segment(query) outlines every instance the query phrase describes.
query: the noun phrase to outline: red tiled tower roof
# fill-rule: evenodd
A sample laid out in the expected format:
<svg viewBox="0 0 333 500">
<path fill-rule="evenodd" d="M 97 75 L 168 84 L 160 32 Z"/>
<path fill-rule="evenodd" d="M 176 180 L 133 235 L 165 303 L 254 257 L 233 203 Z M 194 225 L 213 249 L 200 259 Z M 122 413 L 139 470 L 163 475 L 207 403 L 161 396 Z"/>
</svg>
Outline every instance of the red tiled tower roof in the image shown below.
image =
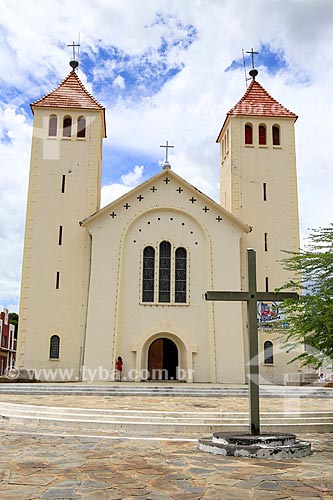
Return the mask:
<svg viewBox="0 0 333 500">
<path fill-rule="evenodd" d="M 32 110 L 34 106 L 43 107 L 72 108 L 106 110 L 85 88 L 75 71 L 72 71 L 60 84 L 57 88 L 31 104 Z"/>
<path fill-rule="evenodd" d="M 296 114 L 290 111 L 273 98 L 257 81 L 253 79 L 246 92 L 240 100 L 227 114 L 228 115 L 260 116 L 271 117 L 281 117 L 294 118 L 295 122 L 298 117 Z"/>
</svg>

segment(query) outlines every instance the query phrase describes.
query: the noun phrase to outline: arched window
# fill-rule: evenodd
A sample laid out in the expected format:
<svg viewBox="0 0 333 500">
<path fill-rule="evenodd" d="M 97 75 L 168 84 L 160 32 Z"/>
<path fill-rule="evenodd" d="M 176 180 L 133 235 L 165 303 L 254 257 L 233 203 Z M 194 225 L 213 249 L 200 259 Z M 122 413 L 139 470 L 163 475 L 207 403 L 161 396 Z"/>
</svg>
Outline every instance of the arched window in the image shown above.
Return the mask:
<svg viewBox="0 0 333 500">
<path fill-rule="evenodd" d="M 187 253 L 185 248 L 181 247 L 176 249 L 175 256 L 175 303 L 186 303 L 186 288 L 187 274 Z"/>
<path fill-rule="evenodd" d="M 80 116 L 78 119 L 77 124 L 77 137 L 81 138 L 85 138 L 86 134 L 86 120 L 84 116 Z"/>
<path fill-rule="evenodd" d="M 48 135 L 49 137 L 53 137 L 57 136 L 57 127 L 58 119 L 56 115 L 51 115 L 49 118 L 49 122 Z"/>
<path fill-rule="evenodd" d="M 52 335 L 50 339 L 50 359 L 57 359 L 59 358 L 60 344 L 60 337 L 57 335 Z"/>
<path fill-rule="evenodd" d="M 142 302 L 154 302 L 154 284 L 155 262 L 155 251 L 153 247 L 149 246 L 144 248 L 143 255 L 143 267 L 142 290 Z"/>
<path fill-rule="evenodd" d="M 245 127 L 245 144 L 250 145 L 254 144 L 253 143 L 253 136 L 252 125 L 250 124 L 246 124 Z"/>
<path fill-rule="evenodd" d="M 270 341 L 266 341 L 264 344 L 264 364 L 273 364 L 273 343 Z"/>
<path fill-rule="evenodd" d="M 70 116 L 66 116 L 63 120 L 63 137 L 71 137 L 71 135 L 72 119 Z"/>
<path fill-rule="evenodd" d="M 161 241 L 159 249 L 159 302 L 170 302 L 170 289 L 171 267 L 171 244 L 166 241 Z"/>
<path fill-rule="evenodd" d="M 279 126 L 275 125 L 273 125 L 272 130 L 273 145 L 275 145 L 279 146 L 280 144 L 280 130 Z"/>
<path fill-rule="evenodd" d="M 259 125 L 259 145 L 266 145 L 266 126 L 264 125 Z"/>
</svg>

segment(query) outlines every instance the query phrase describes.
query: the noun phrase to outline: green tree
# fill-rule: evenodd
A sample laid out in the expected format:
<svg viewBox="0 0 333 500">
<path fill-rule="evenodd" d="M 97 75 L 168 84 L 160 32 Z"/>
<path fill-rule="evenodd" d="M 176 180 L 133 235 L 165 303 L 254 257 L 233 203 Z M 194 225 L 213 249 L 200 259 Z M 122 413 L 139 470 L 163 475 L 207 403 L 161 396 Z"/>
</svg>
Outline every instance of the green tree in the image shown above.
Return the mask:
<svg viewBox="0 0 333 500">
<path fill-rule="evenodd" d="M 333 223 L 329 227 L 313 229 L 308 238 L 308 243 L 305 249 L 298 252 L 287 252 L 288 257 L 282 260 L 283 267 L 291 272 L 295 278 L 286 283 L 281 289 L 290 288 L 301 290 L 300 301 L 288 300 L 284 302 L 282 311 L 288 324 L 287 337 L 287 346 L 290 348 L 301 343 L 305 343 L 307 347 L 305 351 L 294 359 L 301 359 L 303 365 L 311 364 L 318 368 L 322 365 L 331 364 L 333 360 Z"/>
<path fill-rule="evenodd" d="M 10 323 L 15 325 L 15 334 L 17 334 L 18 325 L 19 317 L 17 313 L 12 312 L 12 313 L 9 314 L 10 319 Z"/>
</svg>

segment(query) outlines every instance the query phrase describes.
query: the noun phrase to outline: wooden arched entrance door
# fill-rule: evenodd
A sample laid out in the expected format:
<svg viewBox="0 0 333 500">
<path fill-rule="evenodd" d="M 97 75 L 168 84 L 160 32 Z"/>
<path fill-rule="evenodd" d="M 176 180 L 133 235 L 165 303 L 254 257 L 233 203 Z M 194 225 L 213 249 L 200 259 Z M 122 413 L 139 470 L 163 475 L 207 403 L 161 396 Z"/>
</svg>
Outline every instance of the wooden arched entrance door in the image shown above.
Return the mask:
<svg viewBox="0 0 333 500">
<path fill-rule="evenodd" d="M 159 338 L 152 342 L 148 351 L 148 362 L 149 380 L 177 380 L 178 355 L 178 349 L 175 343 L 171 340 L 167 338 Z"/>
</svg>

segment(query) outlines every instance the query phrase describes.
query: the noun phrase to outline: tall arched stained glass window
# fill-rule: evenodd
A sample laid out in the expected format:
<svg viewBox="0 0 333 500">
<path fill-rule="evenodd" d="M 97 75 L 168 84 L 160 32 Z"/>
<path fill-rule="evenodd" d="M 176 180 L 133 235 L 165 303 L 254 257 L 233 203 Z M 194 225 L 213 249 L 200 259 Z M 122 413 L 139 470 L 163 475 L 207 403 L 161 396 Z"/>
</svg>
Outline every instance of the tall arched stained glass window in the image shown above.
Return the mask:
<svg viewBox="0 0 333 500">
<path fill-rule="evenodd" d="M 186 287 L 187 273 L 187 253 L 185 248 L 181 247 L 176 249 L 175 258 L 175 303 L 186 303 L 186 293 L 187 285 Z"/>
<path fill-rule="evenodd" d="M 159 297 L 158 302 L 170 302 L 170 289 L 171 267 L 171 244 L 166 241 L 161 241 L 159 249 Z"/>
<path fill-rule="evenodd" d="M 264 364 L 273 364 L 273 343 L 270 341 L 266 341 L 264 344 Z"/>
<path fill-rule="evenodd" d="M 50 359 L 59 359 L 60 345 L 60 337 L 57 335 L 53 335 L 50 339 L 50 351 L 49 355 Z"/>
<path fill-rule="evenodd" d="M 142 302 L 154 302 L 154 284 L 155 262 L 155 251 L 153 247 L 149 246 L 144 248 L 143 255 L 143 269 L 142 292 Z"/>
</svg>

